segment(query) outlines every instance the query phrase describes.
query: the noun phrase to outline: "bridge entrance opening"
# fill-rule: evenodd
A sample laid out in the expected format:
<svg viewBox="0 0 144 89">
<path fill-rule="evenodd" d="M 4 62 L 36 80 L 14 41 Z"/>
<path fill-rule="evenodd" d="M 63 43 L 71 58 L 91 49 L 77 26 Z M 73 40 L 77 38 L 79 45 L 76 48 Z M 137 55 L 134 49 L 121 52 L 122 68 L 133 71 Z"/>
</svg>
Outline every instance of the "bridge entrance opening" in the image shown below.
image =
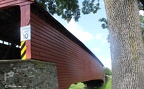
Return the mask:
<svg viewBox="0 0 144 89">
<path fill-rule="evenodd" d="M 17 59 L 21 59 L 20 52 L 20 7 L 18 6 L 14 6 L 16 7 L 10 7 L 2 9 L 0 7 L 0 60 L 6 60 Z"/>
</svg>

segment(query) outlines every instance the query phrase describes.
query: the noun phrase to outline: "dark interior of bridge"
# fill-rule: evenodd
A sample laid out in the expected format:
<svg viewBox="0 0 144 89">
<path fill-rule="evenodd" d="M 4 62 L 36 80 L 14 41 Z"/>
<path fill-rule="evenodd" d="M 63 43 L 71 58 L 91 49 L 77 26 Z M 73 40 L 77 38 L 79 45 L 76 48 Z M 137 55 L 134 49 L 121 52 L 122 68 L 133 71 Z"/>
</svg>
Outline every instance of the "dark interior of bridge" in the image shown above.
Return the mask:
<svg viewBox="0 0 144 89">
<path fill-rule="evenodd" d="M 103 80 L 92 80 L 83 82 L 86 86 L 87 84 L 87 87 L 94 87 L 92 88 L 102 86 L 103 82 L 104 84 Z"/>
<path fill-rule="evenodd" d="M 20 59 L 20 9 L 17 5 L 16 7 L 12 7 L 8 8 L 0 9 L 0 60 L 18 59 Z"/>
</svg>

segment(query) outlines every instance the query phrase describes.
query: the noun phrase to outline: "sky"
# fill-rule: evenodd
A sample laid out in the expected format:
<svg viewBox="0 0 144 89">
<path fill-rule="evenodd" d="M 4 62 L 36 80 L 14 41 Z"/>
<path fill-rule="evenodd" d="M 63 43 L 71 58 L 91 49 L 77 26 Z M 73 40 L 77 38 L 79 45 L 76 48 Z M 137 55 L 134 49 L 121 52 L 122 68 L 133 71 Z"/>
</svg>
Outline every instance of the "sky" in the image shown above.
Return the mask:
<svg viewBox="0 0 144 89">
<path fill-rule="evenodd" d="M 142 10 L 140 10 L 139 13 L 140 15 L 144 16 L 144 11 Z"/>
<path fill-rule="evenodd" d="M 100 8 L 101 8 L 96 14 L 92 14 L 92 13 L 88 15 L 85 15 L 81 14 L 81 16 L 78 22 L 75 22 L 73 18 L 68 24 L 68 22 L 64 20 L 60 17 L 56 15 L 54 15 L 55 20 L 56 19 L 66 28 L 75 36 L 81 41 L 82 41 L 85 46 L 91 50 L 104 65 L 104 66 L 110 68 L 111 70 L 111 64 L 110 49 L 110 45 L 107 40 L 108 34 L 108 29 L 102 29 L 101 24 L 103 23 L 99 22 L 99 19 L 105 17 L 106 19 L 106 14 L 103 0 L 100 0 Z M 78 0 L 81 2 L 78 3 L 82 4 L 81 1 L 83 1 L 84 0 Z"/>
</svg>

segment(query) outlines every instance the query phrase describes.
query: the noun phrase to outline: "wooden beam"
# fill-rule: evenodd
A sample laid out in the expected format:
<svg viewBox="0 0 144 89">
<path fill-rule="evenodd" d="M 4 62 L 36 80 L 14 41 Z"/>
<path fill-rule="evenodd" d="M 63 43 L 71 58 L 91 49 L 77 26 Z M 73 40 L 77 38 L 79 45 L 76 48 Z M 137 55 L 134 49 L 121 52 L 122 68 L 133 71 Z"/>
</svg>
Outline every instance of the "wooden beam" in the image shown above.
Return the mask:
<svg viewBox="0 0 144 89">
<path fill-rule="evenodd" d="M 32 3 L 35 1 L 33 0 L 1 0 L 0 3 L 0 9 L 3 9 L 9 7 L 16 6 L 20 6 Z"/>
<path fill-rule="evenodd" d="M 27 26 L 30 25 L 30 4 L 26 4 L 28 5 L 24 5 L 20 6 L 21 12 L 21 27 Z M 26 58 L 22 60 L 30 59 L 31 57 L 31 40 L 27 40 L 29 41 L 26 41 Z"/>
</svg>

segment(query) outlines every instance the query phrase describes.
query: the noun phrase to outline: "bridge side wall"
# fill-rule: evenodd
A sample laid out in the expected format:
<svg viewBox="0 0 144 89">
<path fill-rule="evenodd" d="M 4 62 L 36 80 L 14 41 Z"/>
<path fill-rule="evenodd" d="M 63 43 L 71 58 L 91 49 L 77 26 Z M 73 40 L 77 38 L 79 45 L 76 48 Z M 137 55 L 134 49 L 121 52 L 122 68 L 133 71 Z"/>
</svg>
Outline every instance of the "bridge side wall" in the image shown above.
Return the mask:
<svg viewBox="0 0 144 89">
<path fill-rule="evenodd" d="M 31 12 L 31 22 L 32 30 L 31 49 L 31 57 L 34 59 L 47 61 L 51 62 L 56 63 L 58 73 L 59 89 L 69 89 L 67 88 L 71 85 L 70 84 L 84 81 L 101 79 L 102 81 L 103 79 L 103 72 L 102 65 L 97 62 L 92 56 L 79 46 L 64 35 L 54 28 L 47 23 Z"/>
</svg>

